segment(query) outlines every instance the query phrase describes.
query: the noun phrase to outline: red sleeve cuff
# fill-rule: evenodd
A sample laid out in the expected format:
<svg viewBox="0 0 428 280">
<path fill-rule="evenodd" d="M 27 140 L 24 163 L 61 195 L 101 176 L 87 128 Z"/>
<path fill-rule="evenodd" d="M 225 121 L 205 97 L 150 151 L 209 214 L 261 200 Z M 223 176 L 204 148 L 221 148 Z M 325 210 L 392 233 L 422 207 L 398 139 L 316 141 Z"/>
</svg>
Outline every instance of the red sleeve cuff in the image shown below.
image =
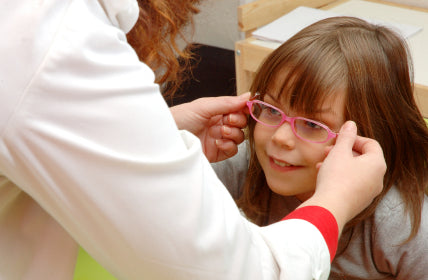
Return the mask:
<svg viewBox="0 0 428 280">
<path fill-rule="evenodd" d="M 285 217 L 284 216 L 283 220 L 294 219 L 300 219 L 305 220 L 313 224 L 321 233 L 328 247 L 330 254 L 330 261 L 331 263 L 336 253 L 338 240 L 338 226 L 336 221 L 333 215 L 326 209 L 322 207 L 318 206 L 306 206 L 297 209 Z"/>
</svg>

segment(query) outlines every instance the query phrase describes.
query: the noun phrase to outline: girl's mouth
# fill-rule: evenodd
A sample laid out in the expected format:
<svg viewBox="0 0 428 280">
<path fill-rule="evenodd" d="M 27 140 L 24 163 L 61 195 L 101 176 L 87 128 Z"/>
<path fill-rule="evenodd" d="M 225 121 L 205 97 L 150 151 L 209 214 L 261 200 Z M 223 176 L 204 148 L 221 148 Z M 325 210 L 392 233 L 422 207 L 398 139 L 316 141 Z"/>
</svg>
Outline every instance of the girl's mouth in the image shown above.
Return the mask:
<svg viewBox="0 0 428 280">
<path fill-rule="evenodd" d="M 270 160 L 269 158 L 271 168 L 280 172 L 286 172 L 296 170 L 301 168 L 301 166 L 297 166 L 280 160 L 270 157 Z"/>
<path fill-rule="evenodd" d="M 288 166 L 286 167 L 292 166 L 292 165 L 285 162 L 280 161 L 273 158 L 272 157 L 272 161 L 277 165 L 281 167 L 285 167 Z"/>
</svg>

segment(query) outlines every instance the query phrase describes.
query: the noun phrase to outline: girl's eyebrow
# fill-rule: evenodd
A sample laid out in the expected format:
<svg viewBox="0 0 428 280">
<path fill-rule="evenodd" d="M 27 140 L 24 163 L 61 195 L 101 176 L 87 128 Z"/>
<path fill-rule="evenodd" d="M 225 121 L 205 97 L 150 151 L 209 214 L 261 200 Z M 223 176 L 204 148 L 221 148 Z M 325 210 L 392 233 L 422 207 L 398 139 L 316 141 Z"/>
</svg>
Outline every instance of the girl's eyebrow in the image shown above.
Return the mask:
<svg viewBox="0 0 428 280">
<path fill-rule="evenodd" d="M 277 104 L 280 104 L 279 100 L 277 99 L 279 98 L 274 98 L 270 93 L 266 93 L 264 96 L 264 100 L 266 97 L 270 97 L 268 98 Z"/>
<path fill-rule="evenodd" d="M 337 112 L 333 111 L 331 107 L 326 107 L 328 108 L 323 108 L 316 110 L 314 110 L 314 114 L 330 114 L 334 116 L 337 116 Z M 275 104 L 271 104 L 276 106 L 279 107 L 281 106 L 281 102 L 279 102 L 278 98 L 273 97 L 270 93 L 266 93 L 264 96 L 264 100 L 266 103 L 266 97 L 268 97 L 269 101 Z M 269 103 L 268 101 L 267 103 Z"/>
<path fill-rule="evenodd" d="M 335 110 L 334 110 L 330 107 L 326 108 L 324 108 L 317 110 L 316 109 L 313 113 L 313 115 L 320 115 L 320 118 L 322 114 L 323 115 L 326 117 L 328 117 L 325 115 L 329 115 L 335 118 L 339 116 Z"/>
<path fill-rule="evenodd" d="M 319 112 L 319 114 L 326 113 L 331 113 L 335 115 L 336 115 L 336 112 L 334 110 L 333 111 L 331 107 L 326 107 L 328 108 L 324 108 L 317 110 L 313 111 L 318 114 Z"/>
</svg>

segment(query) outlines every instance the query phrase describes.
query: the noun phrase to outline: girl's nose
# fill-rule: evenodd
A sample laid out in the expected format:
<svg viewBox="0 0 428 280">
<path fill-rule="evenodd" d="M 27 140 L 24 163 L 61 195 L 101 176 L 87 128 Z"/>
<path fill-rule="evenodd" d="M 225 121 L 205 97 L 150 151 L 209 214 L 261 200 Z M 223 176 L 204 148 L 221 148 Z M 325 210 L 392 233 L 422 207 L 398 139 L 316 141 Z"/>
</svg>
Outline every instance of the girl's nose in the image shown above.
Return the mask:
<svg viewBox="0 0 428 280">
<path fill-rule="evenodd" d="M 283 148 L 290 149 L 294 148 L 297 138 L 294 134 L 290 123 L 286 122 L 280 126 L 278 127 L 272 136 L 272 141 L 277 145 Z"/>
</svg>

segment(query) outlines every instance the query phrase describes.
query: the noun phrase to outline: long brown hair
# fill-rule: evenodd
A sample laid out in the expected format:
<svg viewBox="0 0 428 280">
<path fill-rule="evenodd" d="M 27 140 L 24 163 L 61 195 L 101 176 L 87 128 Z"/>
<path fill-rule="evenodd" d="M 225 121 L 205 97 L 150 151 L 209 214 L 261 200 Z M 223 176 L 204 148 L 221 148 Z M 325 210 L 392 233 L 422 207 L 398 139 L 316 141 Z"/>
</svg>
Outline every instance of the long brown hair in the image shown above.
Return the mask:
<svg viewBox="0 0 428 280">
<path fill-rule="evenodd" d="M 427 188 L 428 176 L 428 131 L 424 120 L 414 100 L 412 83 L 413 73 L 408 48 L 403 39 L 388 28 L 371 24 L 359 19 L 348 17 L 336 17 L 320 21 L 302 30 L 274 51 L 264 62 L 256 75 L 250 90 L 253 94 L 257 92 L 262 96 L 271 90 L 279 91 L 279 95 L 294 110 L 310 114 L 330 95 L 335 93 L 337 89 L 346 89 L 345 118 L 356 122 L 360 135 L 376 139 L 382 146 L 388 168 L 384 180 L 384 189 L 368 208 L 347 224 L 350 228 L 373 214 L 377 205 L 393 185 L 398 189 L 410 214 L 412 225 L 410 239 L 417 233 L 421 220 L 421 209 Z M 269 208 L 269 200 L 272 194 L 268 186 L 254 150 L 253 134 L 255 122 L 249 119 L 249 138 L 251 150 L 250 166 L 242 196 L 238 199 L 238 204 L 247 216 L 259 225 L 266 225 Z"/>
<path fill-rule="evenodd" d="M 138 0 L 140 11 L 138 21 L 131 31 L 127 35 L 128 42 L 135 49 L 140 60 L 147 64 L 156 74 L 156 83 L 163 85 L 168 84 L 168 88 L 164 91 L 165 96 L 173 94 L 179 87 L 184 78 L 183 74 L 190 65 L 190 61 L 192 58 L 192 48 L 187 48 L 181 49 L 177 43 L 177 39 L 181 39 L 186 43 L 186 38 L 182 32 L 183 27 L 187 25 L 193 26 L 193 15 L 199 12 L 197 5 L 200 1 L 198 0 Z"/>
</svg>

